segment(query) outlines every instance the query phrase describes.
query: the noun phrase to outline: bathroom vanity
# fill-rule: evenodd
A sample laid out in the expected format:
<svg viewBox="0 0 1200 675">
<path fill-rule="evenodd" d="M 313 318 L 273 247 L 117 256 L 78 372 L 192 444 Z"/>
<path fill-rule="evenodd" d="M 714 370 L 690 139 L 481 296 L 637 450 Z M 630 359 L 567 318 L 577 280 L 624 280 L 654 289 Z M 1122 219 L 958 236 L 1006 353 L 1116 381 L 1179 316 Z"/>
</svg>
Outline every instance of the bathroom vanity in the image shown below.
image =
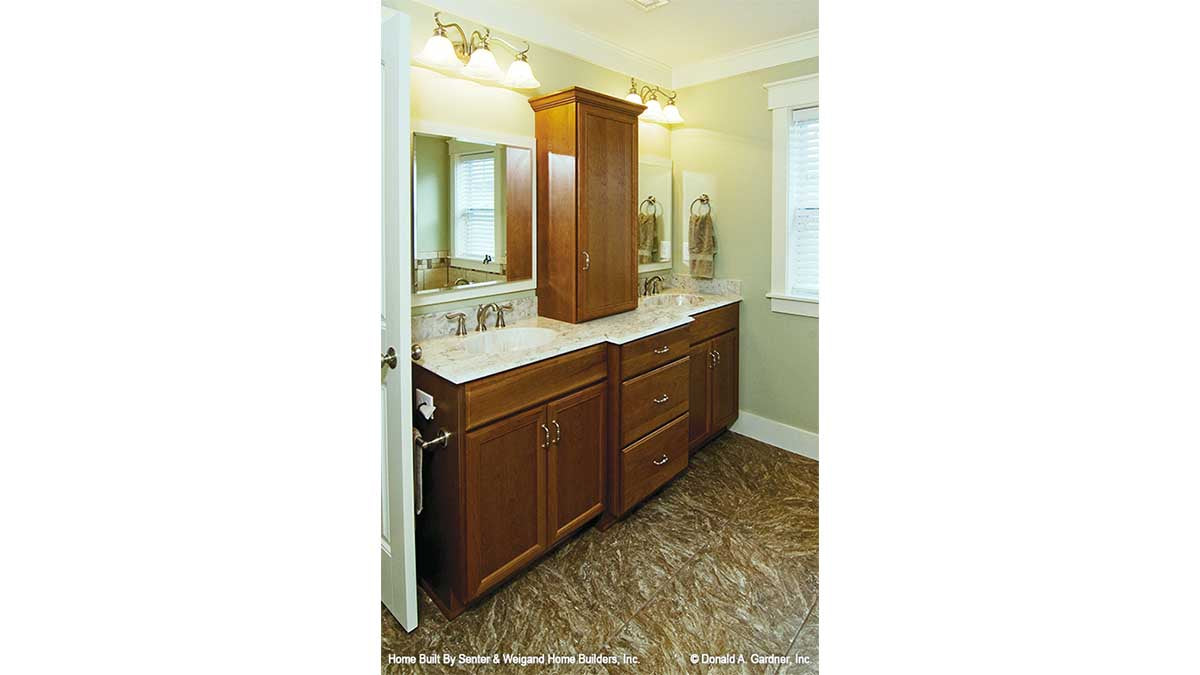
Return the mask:
<svg viewBox="0 0 1200 675">
<path fill-rule="evenodd" d="M 738 296 L 667 293 L 644 299 L 637 310 L 576 325 L 538 316 L 504 328 L 422 341 L 422 359 L 413 362 L 414 386 L 432 395 L 437 405 L 432 420 L 417 419 L 424 438 L 450 431 L 446 445 L 422 453 L 423 510 L 417 517 L 418 579 L 445 615 L 451 618 L 590 523 L 606 529 L 686 469 L 691 451 L 725 429 L 736 417 Z M 553 338 L 532 347 L 493 339 L 502 335 L 536 335 L 529 330 L 553 331 Z"/>
<path fill-rule="evenodd" d="M 638 274 L 671 270 L 671 231 L 671 161 L 648 159 L 646 179 L 639 181 L 638 118 L 642 105 L 576 87 L 530 100 L 537 132 L 533 138 L 495 136 L 422 124 L 414 137 L 414 306 L 479 298 L 471 333 L 466 312 L 437 313 L 414 320 L 429 328 L 413 361 L 414 401 L 426 401 L 414 417 L 417 434 L 417 564 L 420 583 L 446 616 L 452 618 L 588 524 L 607 529 L 688 468 L 689 454 L 737 419 L 739 287 L 733 282 L 688 282 L 697 292 L 654 293 L 656 285 L 639 286 Z M 500 306 L 487 297 L 536 287 L 537 297 Z"/>
</svg>

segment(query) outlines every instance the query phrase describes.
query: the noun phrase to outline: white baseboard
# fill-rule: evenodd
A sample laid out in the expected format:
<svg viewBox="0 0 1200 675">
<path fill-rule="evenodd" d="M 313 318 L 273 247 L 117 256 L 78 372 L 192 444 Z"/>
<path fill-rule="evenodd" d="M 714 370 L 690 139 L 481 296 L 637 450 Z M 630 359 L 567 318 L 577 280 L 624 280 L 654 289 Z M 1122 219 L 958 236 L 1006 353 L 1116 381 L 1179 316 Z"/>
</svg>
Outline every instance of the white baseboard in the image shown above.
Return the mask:
<svg viewBox="0 0 1200 675">
<path fill-rule="evenodd" d="M 750 413 L 740 409 L 738 420 L 730 427 L 732 431 L 781 448 L 790 452 L 819 461 L 818 456 L 818 434 Z"/>
</svg>

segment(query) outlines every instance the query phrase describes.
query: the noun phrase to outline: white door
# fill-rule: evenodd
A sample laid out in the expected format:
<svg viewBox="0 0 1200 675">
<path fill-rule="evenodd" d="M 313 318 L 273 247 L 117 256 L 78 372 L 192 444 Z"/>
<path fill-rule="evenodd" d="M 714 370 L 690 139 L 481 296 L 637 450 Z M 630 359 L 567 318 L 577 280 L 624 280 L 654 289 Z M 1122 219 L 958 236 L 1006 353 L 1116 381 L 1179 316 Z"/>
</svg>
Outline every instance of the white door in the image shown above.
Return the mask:
<svg viewBox="0 0 1200 675">
<path fill-rule="evenodd" d="M 411 301 L 409 280 L 411 273 L 409 183 L 410 164 L 409 59 L 410 17 L 384 7 L 382 29 L 382 173 L 383 179 L 382 246 L 381 362 L 391 347 L 395 353 L 394 368 L 381 364 L 382 451 L 381 456 L 381 530 L 382 602 L 408 632 L 417 627 L 413 460 L 411 390 Z"/>
</svg>

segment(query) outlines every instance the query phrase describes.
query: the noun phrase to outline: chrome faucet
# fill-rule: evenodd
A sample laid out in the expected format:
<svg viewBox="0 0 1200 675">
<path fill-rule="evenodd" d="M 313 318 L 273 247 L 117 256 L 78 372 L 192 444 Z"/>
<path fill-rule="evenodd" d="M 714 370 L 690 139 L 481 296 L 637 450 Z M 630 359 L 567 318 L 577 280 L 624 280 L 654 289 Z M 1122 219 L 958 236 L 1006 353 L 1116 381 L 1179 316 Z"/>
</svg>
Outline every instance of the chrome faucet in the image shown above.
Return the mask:
<svg viewBox="0 0 1200 675">
<path fill-rule="evenodd" d="M 456 336 L 463 336 L 467 335 L 466 320 L 466 314 L 460 311 L 446 314 L 445 317 L 448 320 L 456 321 Z"/>
<path fill-rule="evenodd" d="M 502 305 L 496 305 L 497 318 L 495 325 L 496 328 L 501 328 L 506 327 L 505 318 L 505 311 L 513 311 L 513 305 L 510 301 Z"/>
<path fill-rule="evenodd" d="M 490 303 L 482 304 L 478 307 L 476 315 L 477 323 L 476 332 L 486 331 L 487 327 L 485 323 L 489 310 L 494 310 L 499 311 L 499 306 L 494 302 Z"/>
<path fill-rule="evenodd" d="M 661 292 L 664 279 L 659 275 L 655 275 L 646 279 L 644 283 L 643 296 L 649 296 Z"/>
</svg>

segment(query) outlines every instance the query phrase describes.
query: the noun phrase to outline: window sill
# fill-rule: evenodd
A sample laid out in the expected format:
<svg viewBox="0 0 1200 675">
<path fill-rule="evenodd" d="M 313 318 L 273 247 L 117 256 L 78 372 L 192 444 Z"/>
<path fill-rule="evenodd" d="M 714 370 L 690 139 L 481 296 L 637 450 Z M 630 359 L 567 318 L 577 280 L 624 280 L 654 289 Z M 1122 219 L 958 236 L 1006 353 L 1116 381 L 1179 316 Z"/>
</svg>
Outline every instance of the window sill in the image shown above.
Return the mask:
<svg viewBox="0 0 1200 675">
<path fill-rule="evenodd" d="M 765 295 L 771 300 L 771 311 L 781 313 L 819 318 L 819 299 L 800 297 L 777 292 L 772 292 Z"/>
</svg>

